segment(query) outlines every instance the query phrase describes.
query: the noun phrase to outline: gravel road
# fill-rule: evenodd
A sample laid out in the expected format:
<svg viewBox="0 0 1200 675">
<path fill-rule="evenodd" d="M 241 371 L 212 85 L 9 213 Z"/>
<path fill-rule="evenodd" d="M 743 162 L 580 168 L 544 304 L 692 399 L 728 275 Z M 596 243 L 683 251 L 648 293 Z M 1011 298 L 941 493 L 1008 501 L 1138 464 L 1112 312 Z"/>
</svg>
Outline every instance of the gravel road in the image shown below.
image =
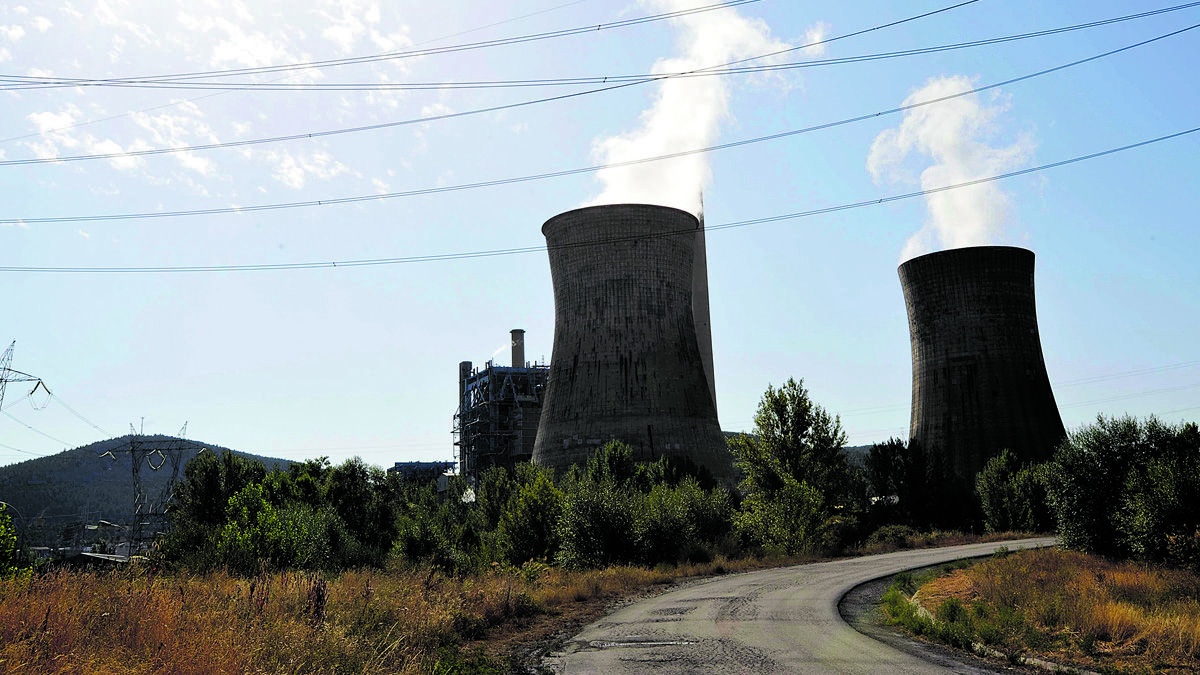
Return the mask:
<svg viewBox="0 0 1200 675">
<path fill-rule="evenodd" d="M 625 606 L 589 626 L 544 660 L 544 665 L 556 673 L 880 673 L 964 672 L 961 668 L 930 662 L 858 633 L 840 618 L 837 606 L 841 597 L 859 584 L 901 571 L 990 553 L 1000 546 L 1016 549 L 1053 545 L 1055 538 L 1049 537 L 931 549 L 915 550 L 725 576 L 684 585 L 662 595 Z"/>
</svg>

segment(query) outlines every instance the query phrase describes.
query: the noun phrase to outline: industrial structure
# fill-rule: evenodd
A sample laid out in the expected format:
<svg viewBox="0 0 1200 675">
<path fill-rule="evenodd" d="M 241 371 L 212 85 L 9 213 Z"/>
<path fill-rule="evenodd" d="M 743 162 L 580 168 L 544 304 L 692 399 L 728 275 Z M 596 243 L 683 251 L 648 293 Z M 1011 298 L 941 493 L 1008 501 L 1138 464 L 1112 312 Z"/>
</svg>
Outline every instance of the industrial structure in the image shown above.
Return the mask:
<svg viewBox="0 0 1200 675">
<path fill-rule="evenodd" d="M 475 369 L 469 360 L 459 364 L 459 406 L 454 418 L 455 444 L 458 454 L 460 472 L 473 483 L 480 471 L 493 466 L 502 466 L 512 469 L 517 463 L 530 460 L 533 454 L 549 369 L 546 365 L 526 362 L 524 354 L 524 329 L 513 329 L 511 333 L 511 367 L 500 367 L 489 360 L 482 369 Z"/>
<path fill-rule="evenodd" d="M 717 480 L 732 481 L 732 462 L 717 420 L 711 364 L 711 338 L 708 328 L 707 281 L 701 224 L 693 214 L 669 207 L 639 204 L 620 204 L 581 208 L 558 215 L 544 223 L 555 298 L 555 330 L 549 379 L 533 454 L 533 461 L 560 470 L 585 461 L 596 449 L 614 438 L 633 447 L 636 460 L 653 460 L 665 455 L 686 458 L 710 471 Z M 698 317 L 702 323 L 703 338 L 697 332 Z"/>
<path fill-rule="evenodd" d="M 448 472 L 453 472 L 456 464 L 452 461 L 407 461 L 405 462 L 395 462 L 394 466 L 386 468 L 386 472 L 396 474 L 406 481 L 425 481 L 435 479 Z"/>
<path fill-rule="evenodd" d="M 1030 250 L 1003 246 L 982 246 L 941 251 L 914 258 L 898 266 L 909 319 L 912 359 L 911 441 L 941 460 L 946 471 L 971 484 L 988 459 L 1007 448 L 1024 461 L 1041 461 L 1048 458 L 1065 433 L 1045 367 L 1037 323 L 1034 290 L 1034 255 Z"/>
<path fill-rule="evenodd" d="M 134 555 L 147 549 L 158 533 L 167 531 L 173 492 L 185 451 L 203 452 L 207 448 L 202 444 L 186 439 L 187 424 L 186 421 L 176 437 L 157 435 L 146 436 L 131 424 L 127 447 L 124 443 L 103 453 L 98 457 L 117 461 L 117 454 L 128 452 L 131 460 L 132 512 L 129 528 L 129 554 Z M 142 463 L 154 471 L 160 470 L 169 464 L 171 475 L 158 495 L 150 495 L 146 490 L 141 477 Z"/>
</svg>

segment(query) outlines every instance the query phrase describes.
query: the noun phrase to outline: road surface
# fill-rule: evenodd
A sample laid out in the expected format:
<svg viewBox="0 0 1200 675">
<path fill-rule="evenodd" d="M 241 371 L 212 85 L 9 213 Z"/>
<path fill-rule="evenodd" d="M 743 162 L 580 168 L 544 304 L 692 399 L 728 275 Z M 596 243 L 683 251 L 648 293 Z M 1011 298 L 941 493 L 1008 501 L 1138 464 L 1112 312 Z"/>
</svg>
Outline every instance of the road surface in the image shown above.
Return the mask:
<svg viewBox="0 0 1200 675">
<path fill-rule="evenodd" d="M 907 551 L 725 576 L 683 586 L 659 596 L 630 604 L 590 625 L 543 661 L 555 673 L 825 673 L 912 673 L 955 672 L 890 647 L 857 632 L 841 619 L 836 608 L 841 597 L 856 585 L 897 572 L 990 553 L 1000 546 L 1016 549 L 1053 545 L 1055 537 Z"/>
</svg>

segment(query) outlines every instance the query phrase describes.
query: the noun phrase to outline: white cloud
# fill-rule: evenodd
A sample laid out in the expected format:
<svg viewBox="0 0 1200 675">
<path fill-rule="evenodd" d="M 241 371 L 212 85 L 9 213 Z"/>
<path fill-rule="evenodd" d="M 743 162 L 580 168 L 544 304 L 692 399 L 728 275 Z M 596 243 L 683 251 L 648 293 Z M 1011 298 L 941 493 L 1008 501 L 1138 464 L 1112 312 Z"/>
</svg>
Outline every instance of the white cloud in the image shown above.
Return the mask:
<svg viewBox="0 0 1200 675">
<path fill-rule="evenodd" d="M 90 233 L 87 232 L 81 229 L 77 229 L 77 233 L 82 237 L 85 239 L 90 239 L 91 237 Z"/>
<path fill-rule="evenodd" d="M 42 33 L 44 33 L 52 27 L 53 23 L 46 17 L 40 15 L 33 18 L 31 22 L 32 27 Z"/>
<path fill-rule="evenodd" d="M 12 60 L 12 56 L 10 51 L 6 48 L 0 47 L 0 62 L 7 62 Z"/>
<path fill-rule="evenodd" d="M 0 35 L 12 42 L 18 42 L 25 34 L 25 30 L 22 26 L 14 24 L 15 25 L 0 25 Z"/>
<path fill-rule="evenodd" d="M 639 128 L 628 133 L 595 141 L 591 150 L 598 161 L 609 165 L 633 159 L 699 148 L 712 144 L 718 136 L 720 124 L 729 116 L 729 93 L 726 79 L 717 77 L 666 79 L 660 84 L 652 107 L 641 114 Z M 786 49 L 787 45 L 771 38 L 765 22 L 740 16 L 733 8 L 689 15 L 671 21 L 681 32 L 679 41 L 682 54 L 674 58 L 658 60 L 653 69 L 655 73 L 677 72 L 718 65 L 734 60 Z M 702 155 L 690 155 L 682 158 L 639 165 L 602 169 L 596 177 L 604 186 L 600 195 L 590 200 L 588 204 L 639 202 L 667 205 L 698 212 L 700 193 L 711 177 L 707 159 Z M 676 11 L 695 6 L 689 0 L 641 0 L 656 11 Z"/>
<path fill-rule="evenodd" d="M 295 154 L 283 149 L 254 153 L 273 165 L 273 178 L 293 189 L 302 189 L 310 177 L 323 180 L 327 180 L 350 171 L 349 167 L 336 160 L 328 153 L 323 151 Z"/>
<path fill-rule="evenodd" d="M 964 182 L 1009 171 L 1028 162 L 1036 145 L 1028 134 L 1019 135 L 1009 146 L 988 143 L 997 131 L 996 119 L 1007 111 L 1007 105 L 999 99 L 985 105 L 976 93 L 908 111 L 899 127 L 883 131 L 875 138 L 867 159 L 867 167 L 875 180 L 911 180 L 911 171 L 905 163 L 913 155 L 933 162 L 920 171 L 920 186 L 927 189 Z M 1011 206 L 1011 198 L 994 182 L 927 195 L 928 221 L 906 244 L 901 259 L 940 249 L 1001 243 L 1005 240 Z M 905 105 L 947 96 L 972 88 L 972 79 L 961 76 L 933 78 L 904 101 Z"/>
<path fill-rule="evenodd" d="M 282 35 L 269 36 L 261 31 L 247 31 L 242 24 L 249 25 L 254 22 L 242 16 L 242 23 L 235 23 L 223 17 L 197 16 L 181 12 L 178 17 L 179 25 L 188 30 L 202 34 L 214 33 L 217 38 L 210 51 L 209 64 L 214 67 L 223 67 L 231 65 L 256 67 L 300 61 L 290 54 L 288 40 Z"/>
<path fill-rule="evenodd" d="M 813 45 L 802 50 L 801 53 L 808 58 L 818 58 L 825 54 L 827 45 L 823 44 L 814 44 L 825 40 L 832 26 L 826 22 L 822 21 L 815 24 L 806 31 L 804 40 L 804 44 Z"/>
<path fill-rule="evenodd" d="M 174 101 L 173 111 L 156 114 L 142 112 L 132 113 L 131 117 L 135 123 L 151 135 L 152 141 L 149 145 L 153 147 L 180 147 L 206 143 L 219 143 L 219 138 L 202 118 L 203 114 L 195 103 L 188 101 Z M 184 168 L 206 176 L 215 173 L 216 165 L 210 158 L 190 152 L 179 152 L 171 154 Z"/>
</svg>

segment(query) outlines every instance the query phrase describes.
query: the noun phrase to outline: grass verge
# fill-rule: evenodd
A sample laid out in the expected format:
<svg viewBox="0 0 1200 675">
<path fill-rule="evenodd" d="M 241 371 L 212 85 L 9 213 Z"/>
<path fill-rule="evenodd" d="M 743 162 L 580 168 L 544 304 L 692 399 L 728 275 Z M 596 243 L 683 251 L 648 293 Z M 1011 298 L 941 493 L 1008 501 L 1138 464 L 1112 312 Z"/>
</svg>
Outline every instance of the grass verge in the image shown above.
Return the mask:
<svg viewBox="0 0 1200 675">
<path fill-rule="evenodd" d="M 533 562 L 517 567 L 497 565 L 478 573 L 454 578 L 428 568 L 395 567 L 384 570 L 358 570 L 331 577 L 290 571 L 244 578 L 221 572 L 202 575 L 160 573 L 134 568 L 113 572 L 61 571 L 39 576 L 0 580 L 0 673 L 123 673 L 469 673 L 506 672 L 535 658 L 558 637 L 600 617 L 614 601 L 659 592 L 678 580 L 811 562 L 812 557 L 717 559 L 711 562 L 653 568 L 614 567 L 602 570 L 568 570 Z M 955 537 L 920 535 L 923 540 L 890 547 L 889 551 L 933 541 L 967 543 Z"/>
<path fill-rule="evenodd" d="M 1058 549 L 1040 549 L 996 556 L 963 569 L 943 571 L 919 580 L 899 575 L 882 600 L 891 624 L 900 625 L 918 636 L 970 651 L 980 644 L 1016 662 L 1027 656 L 1106 673 L 1189 672 L 1200 670 L 1200 577 L 1187 571 L 1108 561 L 1102 558 Z M 920 609 L 908 599 L 914 594 Z"/>
</svg>

